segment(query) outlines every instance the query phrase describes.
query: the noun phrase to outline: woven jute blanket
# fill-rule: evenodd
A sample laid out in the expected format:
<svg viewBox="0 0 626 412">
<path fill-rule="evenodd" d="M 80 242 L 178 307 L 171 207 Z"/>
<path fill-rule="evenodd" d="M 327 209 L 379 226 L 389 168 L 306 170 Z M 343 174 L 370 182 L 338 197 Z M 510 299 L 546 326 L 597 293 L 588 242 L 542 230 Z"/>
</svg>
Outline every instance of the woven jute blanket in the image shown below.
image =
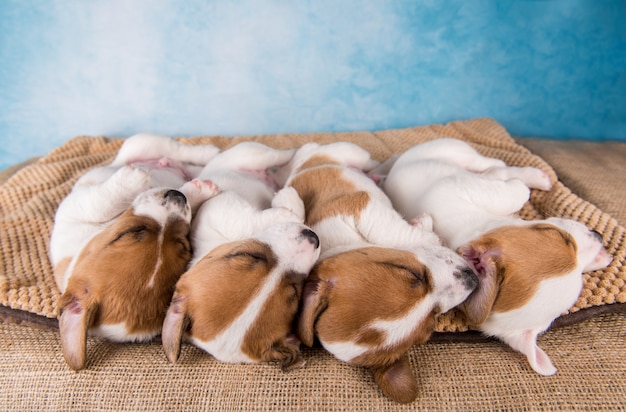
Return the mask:
<svg viewBox="0 0 626 412">
<path fill-rule="evenodd" d="M 354 142 L 369 151 L 376 160 L 383 161 L 392 154 L 402 152 L 416 144 L 445 136 L 457 138 L 469 142 L 484 155 L 501 159 L 511 166 L 534 166 L 546 171 L 555 183 L 550 192 L 533 191 L 531 198 L 520 213 L 524 220 L 558 216 L 577 220 L 603 234 L 605 247 L 615 257 L 609 268 L 584 275 L 584 286 L 580 297 L 568 313 L 574 313 L 587 308 L 626 302 L 626 269 L 624 263 L 626 252 L 625 228 L 613 218 L 592 204 L 574 194 L 558 180 L 554 170 L 543 160 L 515 142 L 503 127 L 492 119 L 481 118 L 445 124 L 372 132 L 285 134 L 239 137 L 202 136 L 178 139 L 185 144 L 212 144 L 224 150 L 242 141 L 254 140 L 277 148 L 296 148 L 307 142 L 314 141 L 324 144 L 336 141 Z M 68 193 L 76 180 L 89 169 L 109 163 L 113 159 L 124 139 L 116 138 L 79 136 L 14 174 L 0 188 L 0 305 L 52 318 L 58 315 L 56 303 L 60 295 L 54 281 L 48 257 L 49 239 L 57 206 Z M 468 330 L 463 317 L 454 310 L 440 317 L 436 328 L 437 332 L 460 332 Z"/>
</svg>

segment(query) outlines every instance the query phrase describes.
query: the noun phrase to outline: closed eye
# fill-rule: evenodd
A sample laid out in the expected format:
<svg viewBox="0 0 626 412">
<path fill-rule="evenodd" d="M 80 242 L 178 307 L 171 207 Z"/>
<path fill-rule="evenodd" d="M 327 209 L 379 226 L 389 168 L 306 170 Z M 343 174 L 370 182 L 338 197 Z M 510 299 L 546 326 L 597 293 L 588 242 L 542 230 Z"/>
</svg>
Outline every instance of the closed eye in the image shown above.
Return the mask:
<svg viewBox="0 0 626 412">
<path fill-rule="evenodd" d="M 145 225 L 139 225 L 130 228 L 118 234 L 113 240 L 110 244 L 112 244 L 125 237 L 130 236 L 134 236 L 136 241 L 140 241 L 143 239 L 143 235 L 148 231 L 148 227 Z"/>
<path fill-rule="evenodd" d="M 421 283 L 425 283 L 426 282 L 426 278 L 422 272 L 406 266 L 393 263 L 385 263 L 385 264 L 394 268 L 402 270 L 409 274 L 416 280 Z"/>
<path fill-rule="evenodd" d="M 238 252 L 224 256 L 227 258 L 234 258 L 241 257 L 250 258 L 259 261 L 267 262 L 268 260 L 266 256 L 264 254 L 252 252 L 247 252 L 243 251 L 245 252 Z"/>
</svg>

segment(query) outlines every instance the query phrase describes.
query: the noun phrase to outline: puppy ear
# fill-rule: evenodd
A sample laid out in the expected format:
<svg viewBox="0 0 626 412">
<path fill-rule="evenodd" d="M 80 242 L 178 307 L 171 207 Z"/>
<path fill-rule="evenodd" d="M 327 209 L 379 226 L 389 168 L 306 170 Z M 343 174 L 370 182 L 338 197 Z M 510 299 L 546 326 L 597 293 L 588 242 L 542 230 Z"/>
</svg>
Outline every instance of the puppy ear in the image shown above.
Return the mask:
<svg viewBox="0 0 626 412">
<path fill-rule="evenodd" d="M 84 367 L 86 358 L 86 348 L 87 332 L 93 322 L 94 316 L 99 306 L 86 297 L 81 299 L 74 295 L 66 292 L 60 299 L 59 306 L 61 313 L 59 320 L 60 335 L 63 355 L 67 363 L 73 370 L 78 371 Z"/>
<path fill-rule="evenodd" d="M 162 330 L 162 344 L 167 358 L 172 363 L 176 362 L 180 354 L 182 336 L 189 323 L 189 319 L 187 315 L 187 301 L 185 297 L 175 293 L 172 300 L 165 317 Z"/>
<path fill-rule="evenodd" d="M 315 322 L 320 315 L 326 308 L 328 304 L 328 292 L 332 287 L 332 283 L 321 279 L 312 273 L 306 281 L 303 287 L 301 306 L 301 310 L 298 318 L 297 327 L 297 334 L 302 343 L 310 347 L 313 345 L 315 336 Z"/>
<path fill-rule="evenodd" d="M 533 330 L 526 330 L 516 334 L 498 337 L 514 349 L 520 352 L 526 356 L 529 363 L 533 370 L 542 375 L 547 376 L 554 375 L 557 371 L 549 357 L 544 351 L 537 346 L 537 332 Z"/>
<path fill-rule="evenodd" d="M 406 353 L 392 365 L 372 367 L 373 375 L 375 380 L 381 389 L 387 396 L 395 401 L 402 403 L 408 403 L 414 401 L 417 395 L 417 382 L 414 376 L 409 361 L 408 356 Z"/>
<path fill-rule="evenodd" d="M 486 320 L 492 308 L 496 298 L 498 290 L 497 273 L 497 261 L 501 254 L 499 250 L 476 243 L 470 243 L 470 244 L 459 247 L 457 251 L 471 265 L 479 280 L 478 286 L 463 303 L 458 308 L 465 314 L 469 322 L 473 325 L 480 325 Z"/>
</svg>

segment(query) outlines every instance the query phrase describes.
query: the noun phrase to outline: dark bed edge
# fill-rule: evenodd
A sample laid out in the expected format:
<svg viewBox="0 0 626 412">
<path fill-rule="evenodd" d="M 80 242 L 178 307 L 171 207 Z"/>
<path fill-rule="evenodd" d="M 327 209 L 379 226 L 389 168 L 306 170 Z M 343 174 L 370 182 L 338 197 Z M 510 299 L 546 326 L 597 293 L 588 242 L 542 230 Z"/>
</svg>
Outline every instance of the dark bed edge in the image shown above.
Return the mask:
<svg viewBox="0 0 626 412">
<path fill-rule="evenodd" d="M 58 320 L 55 318 L 49 318 L 33 313 L 0 305 L 0 322 L 12 323 L 20 325 L 42 329 L 58 330 Z M 600 315 L 618 313 L 626 313 L 626 303 L 616 303 L 614 304 L 608 304 L 586 308 L 570 314 L 564 315 L 556 319 L 551 326 L 550 330 L 576 324 Z M 435 332 L 432 336 L 429 342 L 441 343 L 466 342 L 476 342 L 487 341 L 491 339 L 477 331 L 469 331 L 465 332 Z"/>
</svg>

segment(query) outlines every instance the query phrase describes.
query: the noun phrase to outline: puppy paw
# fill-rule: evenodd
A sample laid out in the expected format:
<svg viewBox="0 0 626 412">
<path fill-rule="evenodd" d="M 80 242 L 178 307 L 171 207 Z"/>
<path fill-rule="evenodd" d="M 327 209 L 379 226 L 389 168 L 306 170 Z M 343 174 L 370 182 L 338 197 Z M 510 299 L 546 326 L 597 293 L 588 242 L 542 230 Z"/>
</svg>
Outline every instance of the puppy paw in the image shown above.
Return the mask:
<svg viewBox="0 0 626 412">
<path fill-rule="evenodd" d="M 533 189 L 537 189 L 541 190 L 548 191 L 552 188 L 552 183 L 549 175 L 545 172 L 537 168 L 531 167 L 524 167 L 521 174 L 520 179 L 529 187 Z"/>
<path fill-rule="evenodd" d="M 194 179 L 185 183 L 179 190 L 184 194 L 192 208 L 194 210 L 205 201 L 217 195 L 220 191 L 219 187 L 213 182 L 209 180 Z"/>
<path fill-rule="evenodd" d="M 219 148 L 212 145 L 197 145 L 193 147 L 192 152 L 187 160 L 191 163 L 202 166 L 206 165 L 209 161 L 219 153 Z"/>
<path fill-rule="evenodd" d="M 423 213 L 423 214 L 410 220 L 409 223 L 413 226 L 417 227 L 423 230 L 432 232 L 433 230 L 433 219 L 431 215 L 427 213 Z"/>
<path fill-rule="evenodd" d="M 291 371 L 297 369 L 302 368 L 306 363 L 300 351 L 300 340 L 293 335 L 288 335 L 281 344 L 274 345 L 271 352 L 271 357 L 280 362 L 281 369 L 285 372 Z"/>
<path fill-rule="evenodd" d="M 304 205 L 296 190 L 292 187 L 288 186 L 279 191 L 273 198 L 271 204 L 272 208 L 277 208 L 284 209 L 294 216 L 297 222 L 303 223 L 305 218 L 305 210 Z"/>
<path fill-rule="evenodd" d="M 139 192 L 149 189 L 151 186 L 151 176 L 149 171 L 142 167 L 132 164 L 121 168 L 114 174 L 114 179 L 119 183 L 127 187 L 135 189 Z"/>
</svg>

